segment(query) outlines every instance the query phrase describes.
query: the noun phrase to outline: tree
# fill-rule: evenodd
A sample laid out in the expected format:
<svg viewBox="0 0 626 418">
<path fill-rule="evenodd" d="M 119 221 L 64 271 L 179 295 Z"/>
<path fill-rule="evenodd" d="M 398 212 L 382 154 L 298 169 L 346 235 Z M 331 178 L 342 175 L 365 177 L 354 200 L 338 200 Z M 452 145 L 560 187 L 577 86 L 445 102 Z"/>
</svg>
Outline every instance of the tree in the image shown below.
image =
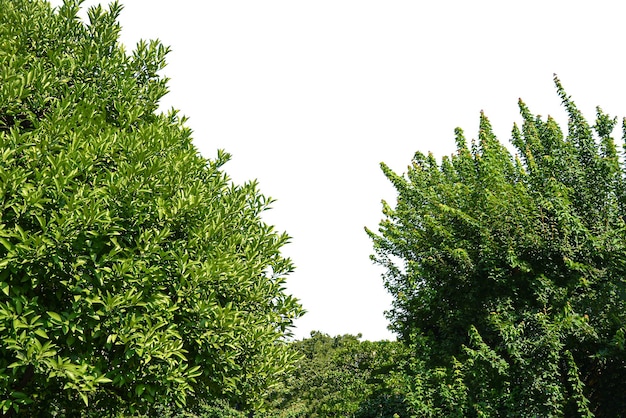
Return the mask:
<svg viewBox="0 0 626 418">
<path fill-rule="evenodd" d="M 397 413 L 403 416 L 406 409 L 404 405 L 404 384 L 398 384 L 395 378 L 400 365 L 405 361 L 405 348 L 402 343 L 395 341 L 360 341 L 360 335 L 345 335 L 333 337 L 319 332 L 312 332 L 311 337 L 291 343 L 291 348 L 301 356 L 294 369 L 281 384 L 277 386 L 268 399 L 268 417 L 335 417 L 392 418 Z"/>
<path fill-rule="evenodd" d="M 514 157 L 495 137 L 487 118 L 481 113 L 478 141 L 468 145 L 460 128 L 456 132 L 457 152 L 438 163 L 432 154 L 416 153 L 406 175 L 398 175 L 383 164 L 383 170 L 399 193 L 395 208 L 383 203 L 384 218 L 378 234 L 368 231 L 374 242 L 377 262 L 386 267 L 385 285 L 394 297 L 393 309 L 388 313 L 395 331 L 413 348 L 412 390 L 407 399 L 418 416 L 622 416 L 626 414 L 626 397 L 619 384 L 626 378 L 625 326 L 626 314 L 626 194 L 624 166 L 611 135 L 617 121 L 597 109 L 596 123 L 590 127 L 555 75 L 555 84 L 569 118 L 566 136 L 553 118 L 534 117 L 522 100 L 519 105 L 523 121 L 522 127 L 514 126 L 512 144 L 517 153 Z"/>
<path fill-rule="evenodd" d="M 168 50 L 156 41 L 139 43 L 130 56 L 118 42 L 120 5 L 113 2 L 107 12 L 100 7 L 90 8 L 86 25 L 77 17 L 80 1 L 67 1 L 56 11 L 40 0 L 0 0 L 0 411 L 6 415 L 45 416 L 54 412 L 66 416 L 80 415 L 87 404 L 96 416 L 152 411 L 153 405 L 182 405 L 195 399 L 223 399 L 240 409 L 252 409 L 277 378 L 295 360 L 283 338 L 302 311 L 298 302 L 284 291 L 283 282 L 294 266 L 279 251 L 289 238 L 261 221 L 260 215 L 272 202 L 258 192 L 255 181 L 234 186 L 221 168 L 230 156 L 221 150 L 213 161 L 202 158 L 192 143 L 191 132 L 177 112 L 157 113 L 159 99 L 167 92 L 166 79 L 158 75 Z"/>
</svg>

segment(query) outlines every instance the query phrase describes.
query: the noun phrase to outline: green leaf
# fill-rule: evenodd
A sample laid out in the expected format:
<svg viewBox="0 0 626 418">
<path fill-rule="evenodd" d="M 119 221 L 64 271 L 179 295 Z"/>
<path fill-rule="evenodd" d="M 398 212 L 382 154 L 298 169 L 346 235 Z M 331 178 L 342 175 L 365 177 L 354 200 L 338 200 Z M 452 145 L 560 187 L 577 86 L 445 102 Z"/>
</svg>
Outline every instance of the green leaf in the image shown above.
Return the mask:
<svg viewBox="0 0 626 418">
<path fill-rule="evenodd" d="M 14 398 L 21 399 L 26 399 L 29 397 L 25 393 L 17 391 L 13 391 L 10 396 Z"/>
<path fill-rule="evenodd" d="M 8 283 L 4 282 L 0 282 L 0 288 L 5 295 L 9 296 L 10 294 L 10 287 Z"/>
<path fill-rule="evenodd" d="M 10 251 L 13 249 L 13 245 L 6 239 L 2 237 L 0 237 L 0 244 L 2 244 L 6 249 L 6 250 Z"/>
<path fill-rule="evenodd" d="M 34 333 L 39 336 L 46 339 L 50 339 L 49 338 L 46 332 L 42 329 L 39 328 L 35 330 Z"/>
<path fill-rule="evenodd" d="M 112 380 L 103 375 L 101 376 L 100 376 L 95 379 L 94 378 L 94 383 L 111 383 L 112 381 Z"/>
<path fill-rule="evenodd" d="M 60 315 L 58 313 L 50 311 L 47 312 L 48 315 L 53 321 L 54 322 L 58 323 L 62 323 L 62 319 Z"/>
</svg>

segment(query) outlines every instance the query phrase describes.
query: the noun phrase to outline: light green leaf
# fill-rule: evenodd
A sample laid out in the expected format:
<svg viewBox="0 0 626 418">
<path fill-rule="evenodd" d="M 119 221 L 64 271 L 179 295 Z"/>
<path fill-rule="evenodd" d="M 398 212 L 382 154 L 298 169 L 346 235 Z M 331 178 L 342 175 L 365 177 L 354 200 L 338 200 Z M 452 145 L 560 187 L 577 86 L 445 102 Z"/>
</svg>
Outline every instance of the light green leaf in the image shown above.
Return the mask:
<svg viewBox="0 0 626 418">
<path fill-rule="evenodd" d="M 50 311 L 47 312 L 47 313 L 50 318 L 55 322 L 57 323 L 61 323 L 62 321 L 62 320 L 61 316 L 57 313 Z"/>
<path fill-rule="evenodd" d="M 50 339 L 49 338 L 47 334 L 43 329 L 39 328 L 35 330 L 34 333 L 39 336 L 46 339 Z"/>
</svg>

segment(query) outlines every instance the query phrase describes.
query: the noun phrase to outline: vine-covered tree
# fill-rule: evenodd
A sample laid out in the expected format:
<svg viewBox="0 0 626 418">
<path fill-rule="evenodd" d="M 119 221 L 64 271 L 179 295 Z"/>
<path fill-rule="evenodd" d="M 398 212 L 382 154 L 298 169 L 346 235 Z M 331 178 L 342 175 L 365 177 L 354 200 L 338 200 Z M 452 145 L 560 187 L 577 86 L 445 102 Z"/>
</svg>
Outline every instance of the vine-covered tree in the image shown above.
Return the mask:
<svg viewBox="0 0 626 418">
<path fill-rule="evenodd" d="M 478 140 L 468 145 L 460 128 L 456 133 L 457 152 L 438 163 L 432 154 L 416 153 L 406 175 L 398 175 L 383 164 L 383 170 L 398 191 L 396 207 L 384 204 L 384 217 L 378 234 L 369 232 L 374 242 L 377 262 L 388 268 L 383 281 L 395 300 L 389 315 L 395 331 L 413 347 L 412 389 L 406 399 L 417 416 L 580 416 L 613 417 L 626 415 L 626 395 L 621 385 L 626 379 L 625 327 L 626 323 L 626 204 L 625 165 L 611 136 L 617 121 L 598 109 L 596 123 L 590 126 L 555 76 L 556 87 L 569 119 L 566 135 L 552 118 L 534 117 L 523 102 L 519 102 L 523 123 L 512 130 L 515 157 L 495 138 L 487 118 L 481 114 Z"/>
<path fill-rule="evenodd" d="M 68 417 L 89 409 L 97 416 L 150 411 L 153 405 L 181 405 L 191 399 L 223 399 L 242 409 L 251 408 L 294 359 L 282 338 L 302 311 L 296 300 L 284 292 L 283 283 L 293 264 L 279 253 L 288 238 L 261 221 L 260 214 L 272 201 L 259 193 L 254 182 L 234 186 L 221 168 L 230 156 L 220 151 L 215 161 L 202 158 L 192 143 L 190 131 L 176 112 L 157 113 L 159 99 L 167 92 L 166 80 L 158 74 L 168 50 L 157 42 L 142 42 L 128 55 L 118 41 L 120 4 L 114 3 L 108 9 L 90 8 L 86 24 L 77 17 L 81 1 L 67 1 L 58 10 L 41 0 L 0 0 L 0 414 L 42 416 L 53 413 Z"/>
</svg>

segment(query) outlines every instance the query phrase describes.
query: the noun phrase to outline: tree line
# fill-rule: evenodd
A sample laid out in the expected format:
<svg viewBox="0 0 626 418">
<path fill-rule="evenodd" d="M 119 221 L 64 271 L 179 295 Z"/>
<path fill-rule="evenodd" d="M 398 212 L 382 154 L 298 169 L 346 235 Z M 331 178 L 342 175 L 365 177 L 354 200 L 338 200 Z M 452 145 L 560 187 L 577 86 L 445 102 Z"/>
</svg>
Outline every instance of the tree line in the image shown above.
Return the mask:
<svg viewBox="0 0 626 418">
<path fill-rule="evenodd" d="M 69 0 L 56 10 L 43 0 L 0 0 L 0 412 L 2 416 L 325 417 L 626 417 L 626 395 L 621 386 L 626 379 L 626 249 L 624 148 L 612 136 L 618 121 L 598 108 L 593 125 L 586 120 L 555 75 L 554 82 L 569 122 L 565 131 L 553 119 L 537 116 L 520 100 L 521 125 L 513 127 L 510 150 L 495 137 L 487 117 L 481 113 L 478 138 L 469 142 L 457 128 L 455 153 L 438 161 L 432 154 L 415 153 L 405 174 L 381 167 L 397 191 L 396 203 L 383 203 L 383 218 L 377 231 L 366 230 L 374 245 L 373 261 L 386 268 L 383 280 L 394 301 L 388 316 L 398 341 L 362 341 L 355 335 L 329 336 L 318 331 L 302 341 L 290 341 L 291 327 L 305 311 L 283 285 L 294 266 L 280 251 L 290 238 L 262 221 L 261 214 L 272 202 L 259 191 L 255 182 L 234 185 L 222 168 L 230 156 L 221 150 L 213 160 L 199 156 L 184 118 L 176 111 L 158 113 L 158 102 L 167 92 L 167 80 L 159 75 L 169 50 L 157 41 L 141 42 L 129 54 L 119 42 L 121 4 L 90 8 L 86 23 L 78 17 L 81 1 Z"/>
</svg>

